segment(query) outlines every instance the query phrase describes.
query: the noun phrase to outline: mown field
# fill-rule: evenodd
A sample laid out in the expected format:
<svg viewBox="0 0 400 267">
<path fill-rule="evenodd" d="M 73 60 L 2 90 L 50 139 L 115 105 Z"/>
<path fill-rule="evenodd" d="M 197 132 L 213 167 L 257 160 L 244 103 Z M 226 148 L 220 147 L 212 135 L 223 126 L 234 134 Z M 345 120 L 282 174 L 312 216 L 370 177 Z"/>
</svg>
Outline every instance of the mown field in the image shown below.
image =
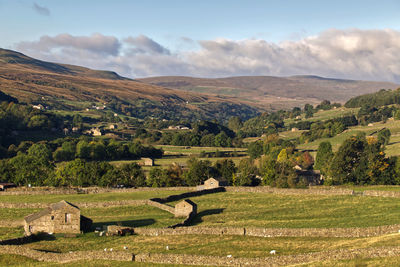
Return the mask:
<svg viewBox="0 0 400 267">
<path fill-rule="evenodd" d="M 400 199 L 359 196 L 287 195 L 261 193 L 245 193 L 226 192 L 190 198 L 198 205 L 198 214 L 191 226 L 214 226 L 286 228 L 306 228 L 365 227 L 398 224 L 400 220 Z M 318 237 L 264 237 L 217 235 L 148 236 L 136 235 L 120 237 L 107 237 L 92 232 L 79 235 L 75 238 L 68 238 L 58 234 L 54 240 L 44 240 L 23 245 L 30 248 L 53 252 L 67 253 L 71 251 L 102 250 L 106 248 L 123 251 L 124 246 L 128 246 L 128 251 L 134 253 L 163 253 L 218 256 L 225 257 L 229 255 L 242 258 L 272 257 L 269 252 L 274 249 L 281 255 L 294 255 L 312 252 L 326 252 L 342 249 L 371 248 L 380 248 L 388 246 L 400 246 L 399 234 L 393 234 L 375 237 L 353 238 Z M 122 207 L 82 208 L 82 214 L 93 219 L 96 226 L 115 224 L 139 227 L 164 227 L 180 222 L 173 215 L 153 207 L 145 206 L 120 206 Z M 0 202 L 25 202 L 28 198 L 31 203 L 39 202 L 48 203 L 64 199 L 79 205 L 79 202 L 100 202 L 114 200 L 141 199 L 178 193 L 182 191 L 161 190 L 126 193 L 111 193 L 80 195 L 1 196 Z M 399 257 L 381 259 L 360 259 L 344 261 L 333 261 L 313 263 L 300 266 L 345 266 L 362 263 L 374 265 L 379 262 L 384 262 L 386 266 L 391 266 Z M 16 262 L 22 266 L 58 266 L 58 264 L 41 263 L 22 256 L 0 255 L 0 266 L 16 266 Z M 158 265 L 105 261 L 81 261 L 63 265 L 70 266 L 175 266 L 173 265 Z M 0 218 L 9 220 L 20 219 L 24 216 L 40 209 L 1 209 Z M 22 228 L 0 228 L 0 240 L 24 235 Z M 378 189 L 383 187 L 365 187 L 361 189 Z M 172 201 L 169 205 L 176 204 Z"/>
</svg>

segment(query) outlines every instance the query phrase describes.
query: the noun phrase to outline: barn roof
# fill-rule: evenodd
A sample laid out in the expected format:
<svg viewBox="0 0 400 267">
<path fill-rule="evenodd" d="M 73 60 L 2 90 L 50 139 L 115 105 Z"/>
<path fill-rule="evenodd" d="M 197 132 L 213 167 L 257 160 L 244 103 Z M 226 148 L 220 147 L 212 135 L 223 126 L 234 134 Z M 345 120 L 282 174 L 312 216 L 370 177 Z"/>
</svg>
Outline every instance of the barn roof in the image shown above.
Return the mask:
<svg viewBox="0 0 400 267">
<path fill-rule="evenodd" d="M 75 209 L 79 210 L 80 209 L 76 206 L 64 200 L 60 201 L 61 202 L 51 204 L 49 207 L 42 210 L 36 213 L 31 214 L 27 216 L 24 218 L 27 223 L 28 221 L 28 223 L 40 218 L 51 213 L 51 211 L 60 209 L 66 206 L 69 206 L 74 208 Z"/>
<path fill-rule="evenodd" d="M 184 199 L 186 200 L 183 200 L 175 205 L 182 205 L 183 203 L 187 203 L 191 205 L 192 206 L 196 206 L 198 205 L 189 199 Z"/>
</svg>

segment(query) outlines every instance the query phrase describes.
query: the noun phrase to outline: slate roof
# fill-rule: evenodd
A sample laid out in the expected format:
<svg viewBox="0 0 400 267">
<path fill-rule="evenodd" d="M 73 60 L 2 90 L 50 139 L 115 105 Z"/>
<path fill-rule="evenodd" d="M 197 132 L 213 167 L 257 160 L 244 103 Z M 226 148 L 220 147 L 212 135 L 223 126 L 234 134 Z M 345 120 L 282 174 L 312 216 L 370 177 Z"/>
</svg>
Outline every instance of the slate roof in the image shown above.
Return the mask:
<svg viewBox="0 0 400 267">
<path fill-rule="evenodd" d="M 36 213 L 31 214 L 25 217 L 24 220 L 28 223 L 29 223 L 46 215 L 50 214 L 53 210 L 57 210 L 62 208 L 66 206 L 70 206 L 78 210 L 80 209 L 76 206 L 64 200 L 60 201 L 61 202 L 51 204 L 50 207 L 43 209 L 43 210 Z"/>
</svg>

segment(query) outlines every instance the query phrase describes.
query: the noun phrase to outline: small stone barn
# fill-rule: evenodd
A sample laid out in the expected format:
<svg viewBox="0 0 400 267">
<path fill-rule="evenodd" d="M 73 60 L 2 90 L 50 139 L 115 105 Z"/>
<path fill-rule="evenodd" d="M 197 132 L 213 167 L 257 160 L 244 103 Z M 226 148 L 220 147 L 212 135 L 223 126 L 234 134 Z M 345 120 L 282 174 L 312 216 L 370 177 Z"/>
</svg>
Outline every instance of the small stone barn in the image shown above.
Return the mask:
<svg viewBox="0 0 400 267">
<path fill-rule="evenodd" d="M 67 233 L 74 234 L 89 230 L 92 224 L 92 220 L 80 214 L 80 209 L 76 206 L 66 201 L 63 200 L 59 202 L 52 204 L 47 208 L 39 212 L 29 215 L 24 218 L 24 224 L 25 234 L 29 235 L 40 232 L 51 233 Z"/>
<path fill-rule="evenodd" d="M 204 189 L 210 189 L 217 188 L 223 186 L 227 186 L 228 184 L 226 180 L 222 178 L 208 178 L 204 183 Z"/>
<path fill-rule="evenodd" d="M 150 158 L 141 158 L 141 159 L 143 162 L 143 166 L 154 166 L 154 160 Z"/>
<path fill-rule="evenodd" d="M 175 217 L 186 217 L 193 216 L 197 214 L 197 204 L 196 204 L 189 199 L 186 199 L 176 204 L 175 207 L 174 213 Z"/>
</svg>

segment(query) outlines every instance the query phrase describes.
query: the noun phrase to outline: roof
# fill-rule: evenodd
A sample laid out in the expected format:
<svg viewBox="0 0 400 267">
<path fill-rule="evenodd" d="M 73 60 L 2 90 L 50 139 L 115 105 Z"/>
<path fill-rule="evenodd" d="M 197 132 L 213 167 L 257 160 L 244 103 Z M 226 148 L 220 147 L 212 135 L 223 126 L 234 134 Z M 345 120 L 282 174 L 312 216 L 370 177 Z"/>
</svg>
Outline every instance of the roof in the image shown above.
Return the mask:
<svg viewBox="0 0 400 267">
<path fill-rule="evenodd" d="M 181 205 L 181 203 L 187 203 L 191 205 L 192 206 L 196 206 L 198 205 L 189 199 L 186 199 L 176 204 L 177 205 Z"/>
<path fill-rule="evenodd" d="M 28 221 L 28 223 L 40 218 L 51 213 L 51 211 L 60 209 L 66 206 L 69 206 L 74 208 L 75 209 L 79 210 L 80 209 L 76 206 L 64 200 L 60 201 L 61 202 L 51 204 L 49 207 L 42 210 L 36 213 L 31 214 L 27 216 L 24 218 L 27 223 Z"/>
<path fill-rule="evenodd" d="M 206 180 L 207 181 L 211 179 L 213 179 L 219 182 L 227 182 L 227 180 L 222 177 L 216 177 L 218 178 L 212 177 Z"/>
</svg>

